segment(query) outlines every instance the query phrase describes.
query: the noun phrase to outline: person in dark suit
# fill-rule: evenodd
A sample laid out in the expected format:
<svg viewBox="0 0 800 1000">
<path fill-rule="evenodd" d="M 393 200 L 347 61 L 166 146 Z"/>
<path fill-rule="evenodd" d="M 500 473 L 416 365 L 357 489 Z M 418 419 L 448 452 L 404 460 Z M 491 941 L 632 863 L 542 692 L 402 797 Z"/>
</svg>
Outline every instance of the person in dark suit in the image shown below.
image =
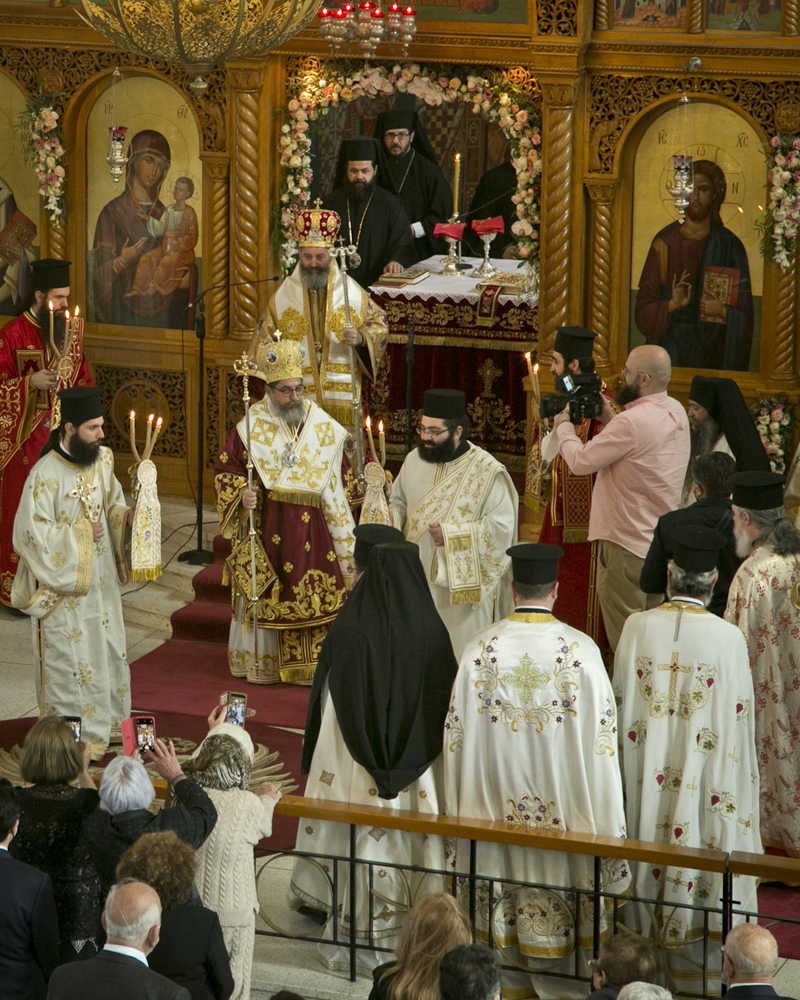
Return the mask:
<svg viewBox="0 0 800 1000">
<path fill-rule="evenodd" d="M 198 867 L 194 849 L 180 840 L 173 830 L 144 834 L 123 854 L 116 871 L 118 881 L 134 878 L 144 881 L 157 891 L 162 905 L 161 938 L 148 958 L 151 968 L 188 989 L 193 1000 L 228 1000 L 234 991 L 234 980 L 219 918 L 216 912 L 191 900 L 193 883 Z"/>
<path fill-rule="evenodd" d="M 16 791 L 6 779 L 0 779 L 0 884 L 3 888 L 0 898 L 0 980 L 4 1000 L 45 1000 L 48 977 L 57 964 L 59 935 L 56 909 L 52 885 L 49 875 L 13 858 L 7 849 L 19 826 L 20 804 Z"/>
<path fill-rule="evenodd" d="M 732 929 L 728 934 L 722 949 L 723 957 L 722 975 L 728 986 L 726 996 L 733 1000 L 788 1000 L 778 995 L 771 982 L 780 962 L 776 938 L 765 928 L 755 923 L 742 923 Z"/>
<path fill-rule="evenodd" d="M 112 997 L 116 1000 L 192 1000 L 185 988 L 148 968 L 147 956 L 159 941 L 161 918 L 161 906 L 157 892 L 151 886 L 135 881 L 128 881 L 111 887 L 102 920 L 107 936 L 106 944 L 98 955 L 84 962 L 72 963 L 58 967 L 50 978 L 47 1000 L 107 1000 Z"/>
<path fill-rule="evenodd" d="M 695 459 L 693 465 L 696 501 L 690 506 L 671 511 L 661 516 L 657 522 L 652 541 L 640 574 L 640 589 L 647 594 L 665 594 L 667 579 L 667 565 L 674 553 L 673 535 L 676 529 L 688 525 L 695 525 L 719 532 L 725 539 L 725 547 L 720 551 L 717 563 L 718 578 L 707 610 L 721 617 L 724 615 L 730 584 L 742 561 L 736 554 L 736 544 L 733 532 L 733 516 L 731 496 L 731 478 L 736 470 L 735 460 L 724 452 L 710 452 Z"/>
</svg>

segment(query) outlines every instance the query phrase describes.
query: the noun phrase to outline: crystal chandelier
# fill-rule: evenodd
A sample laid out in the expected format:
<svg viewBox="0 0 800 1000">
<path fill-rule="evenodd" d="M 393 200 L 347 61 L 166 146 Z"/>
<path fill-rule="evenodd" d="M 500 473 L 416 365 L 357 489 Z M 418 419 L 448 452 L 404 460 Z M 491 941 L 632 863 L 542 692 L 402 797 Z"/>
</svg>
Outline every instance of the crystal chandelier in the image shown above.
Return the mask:
<svg viewBox="0 0 800 1000">
<path fill-rule="evenodd" d="M 203 79 L 219 63 L 265 54 L 293 36 L 309 22 L 319 4 L 313 0 L 146 0 L 109 0 L 102 6 L 87 0 L 81 0 L 84 13 L 81 18 L 119 49 L 149 58 L 182 64 L 188 74 L 194 77 L 191 87 L 200 92 L 208 86 Z"/>
<path fill-rule="evenodd" d="M 373 57 L 380 42 L 385 39 L 393 45 L 398 42 L 402 45 L 402 57 L 407 55 L 408 47 L 416 32 L 416 11 L 410 6 L 404 7 L 394 1 L 385 12 L 370 0 L 363 0 L 356 8 L 350 4 L 332 11 L 324 6 L 317 16 L 321 38 L 331 47 L 331 56 L 338 56 L 341 46 L 347 42 L 348 50 L 354 41 L 365 59 Z"/>
</svg>

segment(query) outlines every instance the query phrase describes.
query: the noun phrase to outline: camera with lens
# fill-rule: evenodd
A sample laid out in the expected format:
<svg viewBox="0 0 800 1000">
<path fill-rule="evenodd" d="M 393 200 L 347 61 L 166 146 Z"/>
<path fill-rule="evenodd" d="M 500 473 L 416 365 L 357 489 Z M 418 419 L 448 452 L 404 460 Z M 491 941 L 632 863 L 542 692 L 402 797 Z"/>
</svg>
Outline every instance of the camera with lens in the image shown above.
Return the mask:
<svg viewBox="0 0 800 1000">
<path fill-rule="evenodd" d="M 552 419 L 569 406 L 569 419 L 574 424 L 580 424 L 583 418 L 593 419 L 598 417 L 602 410 L 602 380 L 595 371 L 576 374 L 566 372 L 561 380 L 565 390 L 565 394 L 543 396 L 540 403 L 540 413 L 543 418 Z"/>
</svg>

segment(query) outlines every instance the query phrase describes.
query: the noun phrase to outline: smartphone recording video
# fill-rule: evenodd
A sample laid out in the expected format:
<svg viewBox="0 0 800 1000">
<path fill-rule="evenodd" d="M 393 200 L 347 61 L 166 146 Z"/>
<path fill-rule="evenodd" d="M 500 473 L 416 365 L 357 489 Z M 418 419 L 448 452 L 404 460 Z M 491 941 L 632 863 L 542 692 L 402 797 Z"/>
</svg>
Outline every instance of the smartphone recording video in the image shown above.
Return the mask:
<svg viewBox="0 0 800 1000">
<path fill-rule="evenodd" d="M 153 717 L 137 717 L 135 721 L 137 745 L 140 752 L 146 750 L 153 751 L 155 742 L 155 723 Z"/>
<path fill-rule="evenodd" d="M 62 721 L 68 724 L 74 733 L 76 742 L 80 743 L 81 739 L 81 717 L 73 716 L 61 716 Z"/>
<path fill-rule="evenodd" d="M 245 723 L 245 717 L 247 697 L 246 694 L 234 692 L 227 692 L 227 707 L 225 721 L 243 727 Z"/>
</svg>

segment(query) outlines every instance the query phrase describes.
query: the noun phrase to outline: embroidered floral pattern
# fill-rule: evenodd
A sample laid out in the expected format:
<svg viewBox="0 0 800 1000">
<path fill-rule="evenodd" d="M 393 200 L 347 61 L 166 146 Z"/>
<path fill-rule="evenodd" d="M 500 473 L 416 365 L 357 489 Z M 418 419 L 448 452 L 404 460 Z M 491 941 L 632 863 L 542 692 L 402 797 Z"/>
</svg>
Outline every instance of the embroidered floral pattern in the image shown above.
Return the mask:
<svg viewBox="0 0 800 1000">
<path fill-rule="evenodd" d="M 545 804 L 538 796 L 523 795 L 518 800 L 506 799 L 506 803 L 511 807 L 511 812 L 506 815 L 506 820 L 522 827 L 537 829 L 565 829 L 562 819 L 555 815 L 555 803 L 550 801 Z"/>
</svg>

